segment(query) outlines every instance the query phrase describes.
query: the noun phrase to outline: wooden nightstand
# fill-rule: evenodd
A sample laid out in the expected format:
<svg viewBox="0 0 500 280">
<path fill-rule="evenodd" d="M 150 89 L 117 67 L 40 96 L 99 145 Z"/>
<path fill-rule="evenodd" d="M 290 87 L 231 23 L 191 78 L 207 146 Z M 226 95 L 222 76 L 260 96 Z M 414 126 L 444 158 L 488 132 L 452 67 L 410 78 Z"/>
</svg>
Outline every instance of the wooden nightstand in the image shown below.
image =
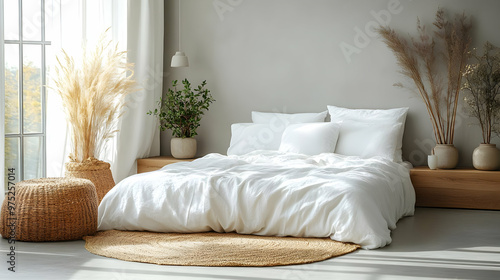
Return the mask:
<svg viewBox="0 0 500 280">
<path fill-rule="evenodd" d="M 410 172 L 411 178 L 416 194 L 416 206 L 456 208 L 482 209 L 491 210 L 500 210 L 500 171 L 481 171 L 473 169 L 431 170 L 427 167 L 415 167 Z"/>
<path fill-rule="evenodd" d="M 153 171 L 157 170 L 161 168 L 166 165 L 178 162 L 189 162 L 195 160 L 195 158 L 191 159 L 177 159 L 171 156 L 157 156 L 159 157 L 154 157 L 139 159 L 137 159 L 137 173 L 141 173 Z"/>
</svg>

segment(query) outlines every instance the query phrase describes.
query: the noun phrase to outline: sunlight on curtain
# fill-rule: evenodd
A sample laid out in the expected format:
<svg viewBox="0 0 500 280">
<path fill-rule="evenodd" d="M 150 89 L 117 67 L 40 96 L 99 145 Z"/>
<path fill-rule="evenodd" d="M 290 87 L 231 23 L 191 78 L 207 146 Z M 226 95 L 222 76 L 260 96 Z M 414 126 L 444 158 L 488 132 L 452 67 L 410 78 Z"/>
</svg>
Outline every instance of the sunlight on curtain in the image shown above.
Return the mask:
<svg viewBox="0 0 500 280">
<path fill-rule="evenodd" d="M 131 0 L 127 1 L 114 0 L 96 1 L 77 0 L 73 1 L 62 1 L 53 13 L 58 15 L 54 28 L 58 32 L 54 44 L 56 50 L 62 48 L 71 55 L 77 57 L 81 54 L 82 44 L 86 40 L 91 47 L 105 29 L 111 27 L 108 35 L 114 42 L 119 44 L 119 49 L 128 51 L 127 55 L 130 62 L 135 63 L 135 78 L 138 82 L 141 90 L 131 95 L 124 115 L 119 124 L 120 131 L 109 143 L 105 156 L 100 159 L 111 163 L 111 169 L 116 183 L 135 172 L 135 162 L 137 158 L 145 157 L 159 154 L 159 135 L 155 121 L 145 113 L 154 107 L 162 92 L 163 62 L 163 1 L 148 0 L 142 1 Z M 68 159 L 69 148 L 71 140 L 66 130 L 67 127 L 60 99 L 53 91 L 48 94 L 47 139 L 47 177 L 64 176 L 64 164 Z"/>
<path fill-rule="evenodd" d="M 66 122 L 61 99 L 54 90 L 47 90 L 47 142 L 46 146 L 47 154 L 47 177 L 59 177 L 64 176 L 64 164 L 68 159 L 70 142 L 70 138 L 67 132 L 68 127 Z M 82 40 L 83 42 L 82 33 L 83 13 L 84 1 L 80 0 L 72 1 L 56 1 L 52 8 L 53 22 L 53 39 L 52 44 L 55 55 L 59 55 L 62 47 L 69 55 L 78 57 L 81 52 Z M 54 86 L 52 77 L 48 77 L 47 82 L 49 88 Z M 55 58 L 51 62 L 56 63 Z M 54 64 L 49 67 L 54 68 Z"/>
<path fill-rule="evenodd" d="M 115 178 L 120 180 L 136 172 L 136 159 L 160 154 L 159 130 L 155 119 L 145 113 L 156 107 L 156 101 L 162 96 L 163 76 L 163 38 L 164 30 L 163 1 L 137 1 L 129 0 L 128 7 L 127 35 L 128 57 L 131 62 L 135 63 L 135 78 L 138 82 L 141 90 L 129 96 L 126 113 L 123 117 L 120 127 L 120 131 L 116 141 L 117 147 L 116 157 L 112 169 Z"/>
</svg>

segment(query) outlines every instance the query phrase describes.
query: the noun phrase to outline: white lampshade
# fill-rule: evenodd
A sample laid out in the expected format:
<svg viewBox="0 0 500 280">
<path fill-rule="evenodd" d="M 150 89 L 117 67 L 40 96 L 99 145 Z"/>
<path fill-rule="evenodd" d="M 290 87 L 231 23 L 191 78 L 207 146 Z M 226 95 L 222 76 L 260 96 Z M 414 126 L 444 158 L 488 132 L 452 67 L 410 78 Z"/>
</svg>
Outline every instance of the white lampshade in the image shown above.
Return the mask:
<svg viewBox="0 0 500 280">
<path fill-rule="evenodd" d="M 178 50 L 172 58 L 171 63 L 171 67 L 188 67 L 189 65 L 188 58 L 185 54 L 184 52 L 179 51 Z"/>
</svg>

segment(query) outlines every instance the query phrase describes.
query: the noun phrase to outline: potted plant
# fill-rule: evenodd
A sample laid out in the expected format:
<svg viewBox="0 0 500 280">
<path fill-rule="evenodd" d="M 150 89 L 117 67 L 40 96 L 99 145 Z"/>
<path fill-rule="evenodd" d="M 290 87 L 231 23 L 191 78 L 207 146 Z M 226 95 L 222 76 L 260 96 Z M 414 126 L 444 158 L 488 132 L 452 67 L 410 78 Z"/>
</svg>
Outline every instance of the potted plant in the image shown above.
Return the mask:
<svg viewBox="0 0 500 280">
<path fill-rule="evenodd" d="M 174 158 L 193 158 L 196 153 L 196 139 L 192 137 L 197 135 L 196 129 L 200 126 L 201 118 L 205 111 L 208 111 L 210 104 L 215 101 L 209 90 L 205 88 L 207 81 L 203 81 L 198 87 L 192 89 L 191 84 L 187 79 L 182 80 L 183 89 L 177 89 L 178 84 L 177 80 L 172 81 L 172 87 L 167 90 L 164 98 L 160 99 L 158 103 L 159 107 L 153 111 L 147 113 L 155 116 L 160 120 L 160 130 L 170 129 L 172 131 L 171 148 L 171 153 Z"/>
<path fill-rule="evenodd" d="M 497 149 L 495 144 L 491 144 L 491 139 L 492 133 L 500 134 L 500 49 L 494 46 L 489 42 L 485 42 L 483 55 L 479 56 L 474 48 L 471 54 L 476 63 L 467 65 L 466 71 L 463 76 L 465 80 L 462 88 L 467 91 L 469 95 L 464 98 L 469 108 L 469 114 L 473 117 L 477 118 L 482 131 L 483 142 L 473 151 L 473 165 L 476 169 L 483 170 L 497 170 L 500 166 L 500 150 Z"/>
<path fill-rule="evenodd" d="M 126 62 L 126 52 L 118 50 L 118 45 L 113 45 L 111 41 L 106 41 L 104 32 L 93 51 L 89 51 L 84 47 L 81 61 L 76 61 L 63 50 L 62 54 L 57 59 L 54 79 L 54 90 L 60 95 L 72 136 L 71 146 L 70 161 L 65 164 L 66 171 L 64 176 L 89 179 L 95 185 L 99 201 L 100 202 L 104 196 L 115 184 L 111 172 L 109 163 L 99 160 L 108 140 L 114 136 L 118 120 L 121 116 L 127 95 L 137 90 L 136 83 L 133 79 L 133 64 Z"/>
<path fill-rule="evenodd" d="M 458 163 L 458 151 L 453 145 L 456 116 L 461 86 L 461 80 L 468 56 L 468 50 L 471 40 L 471 26 L 470 21 L 464 14 L 455 16 L 454 20 L 449 21 L 441 8 L 437 11 L 434 25 L 436 29 L 433 33 L 429 34 L 424 26 L 417 20 L 418 37 L 407 40 L 388 27 L 382 27 L 378 29 L 384 41 L 395 55 L 403 75 L 413 81 L 413 86 L 405 86 L 399 82 L 397 86 L 406 87 L 418 92 L 427 108 L 433 128 L 436 145 L 433 151 L 437 156 L 437 168 L 455 168 Z"/>
</svg>

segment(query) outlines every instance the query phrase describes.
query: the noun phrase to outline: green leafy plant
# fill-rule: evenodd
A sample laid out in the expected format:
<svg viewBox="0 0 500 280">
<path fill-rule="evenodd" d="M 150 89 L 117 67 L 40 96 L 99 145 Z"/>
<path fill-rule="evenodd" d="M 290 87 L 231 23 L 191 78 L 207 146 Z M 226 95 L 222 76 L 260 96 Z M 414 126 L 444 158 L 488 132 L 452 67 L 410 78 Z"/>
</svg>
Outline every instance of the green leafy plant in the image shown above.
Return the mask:
<svg viewBox="0 0 500 280">
<path fill-rule="evenodd" d="M 464 99 L 469 108 L 469 114 L 477 119 L 482 130 L 483 144 L 490 144 L 492 131 L 498 135 L 500 132 L 500 49 L 494 46 L 489 42 L 485 42 L 483 55 L 478 55 L 475 48 L 470 54 L 476 63 L 467 65 L 466 70 L 463 76 L 465 81 L 462 88 L 469 93 Z"/>
<path fill-rule="evenodd" d="M 189 138 L 197 135 L 196 129 L 200 126 L 201 118 L 205 111 L 208 111 L 210 104 L 215 101 L 209 90 L 205 88 L 207 81 L 203 81 L 198 87 L 192 89 L 191 84 L 187 79 L 182 80 L 183 89 L 177 89 L 178 84 L 177 80 L 172 81 L 172 87 L 167 90 L 164 99 L 162 98 L 158 101 L 159 109 L 158 108 L 153 111 L 150 111 L 146 114 L 156 116 L 160 122 L 160 129 L 163 131 L 167 129 L 172 130 L 172 136 L 180 138 Z"/>
</svg>

